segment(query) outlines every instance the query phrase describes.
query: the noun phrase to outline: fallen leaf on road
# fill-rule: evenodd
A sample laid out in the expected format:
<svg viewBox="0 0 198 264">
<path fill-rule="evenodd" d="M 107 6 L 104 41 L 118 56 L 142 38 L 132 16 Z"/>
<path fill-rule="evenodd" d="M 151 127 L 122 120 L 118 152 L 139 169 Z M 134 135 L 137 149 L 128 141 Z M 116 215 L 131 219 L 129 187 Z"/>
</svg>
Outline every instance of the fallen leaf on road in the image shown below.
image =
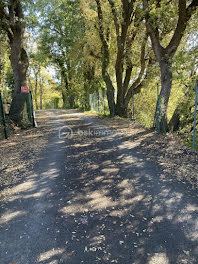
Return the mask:
<svg viewBox="0 0 198 264">
<path fill-rule="evenodd" d="M 75 251 L 71 251 L 73 252 L 68 253 L 68 257 L 69 255 L 70 257 L 73 256 L 74 252 L 75 254 Z"/>
</svg>

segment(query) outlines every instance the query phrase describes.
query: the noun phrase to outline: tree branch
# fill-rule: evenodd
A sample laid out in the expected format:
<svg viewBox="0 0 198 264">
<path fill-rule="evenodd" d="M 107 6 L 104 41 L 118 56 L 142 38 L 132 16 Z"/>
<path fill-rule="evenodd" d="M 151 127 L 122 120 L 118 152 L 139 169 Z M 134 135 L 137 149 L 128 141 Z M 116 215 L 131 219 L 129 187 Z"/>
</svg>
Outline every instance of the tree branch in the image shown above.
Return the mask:
<svg viewBox="0 0 198 264">
<path fill-rule="evenodd" d="M 152 45 L 156 56 L 158 61 L 160 61 L 164 50 L 165 49 L 161 46 L 159 36 L 159 31 L 156 25 L 155 28 L 152 27 L 151 22 L 151 18 L 149 13 L 149 9 L 148 0 L 143 0 L 143 7 L 146 13 L 145 16 L 146 21 L 146 25 L 147 31 L 151 39 Z"/>
<path fill-rule="evenodd" d="M 141 48 L 141 57 L 140 61 L 141 67 L 139 74 L 137 78 L 132 85 L 128 90 L 125 95 L 126 100 L 125 101 L 125 102 L 128 106 L 128 103 L 131 97 L 132 93 L 132 88 L 135 89 L 139 88 L 142 82 L 143 81 L 141 81 L 144 74 L 145 73 L 146 65 L 145 55 L 146 51 L 146 45 L 148 37 L 147 33 L 143 41 Z"/>
<path fill-rule="evenodd" d="M 166 50 L 166 54 L 167 52 L 170 57 L 173 57 L 177 49 L 182 38 L 187 25 L 188 20 L 190 19 L 193 13 L 196 9 L 198 5 L 198 1 L 194 0 L 192 1 L 190 5 L 186 8 L 186 0 L 179 0 L 178 9 L 179 7 L 179 16 L 177 26 L 175 30 L 174 34 L 171 40 L 165 50 Z"/>
<path fill-rule="evenodd" d="M 105 37 L 103 23 L 103 15 L 102 11 L 101 4 L 100 0 L 95 0 L 97 5 L 98 16 L 99 22 L 99 34 L 102 44 L 102 72 L 103 78 L 105 82 L 110 89 L 110 90 L 114 91 L 114 88 L 110 77 L 107 70 L 108 69 L 109 61 L 109 49 L 107 41 Z"/>
<path fill-rule="evenodd" d="M 141 60 L 140 58 L 141 69 L 139 74 L 137 78 L 133 84 L 133 86 L 135 89 L 140 82 L 144 74 L 146 66 L 145 57 L 146 49 L 146 45 L 148 37 L 148 36 L 147 34 L 142 44 L 141 49 Z"/>
<path fill-rule="evenodd" d="M 112 0 L 108 0 L 109 3 L 111 7 L 111 11 L 113 16 L 114 22 L 114 23 L 116 30 L 117 42 L 120 42 L 120 28 L 118 20 L 118 16 L 116 11 L 114 1 Z"/>
</svg>

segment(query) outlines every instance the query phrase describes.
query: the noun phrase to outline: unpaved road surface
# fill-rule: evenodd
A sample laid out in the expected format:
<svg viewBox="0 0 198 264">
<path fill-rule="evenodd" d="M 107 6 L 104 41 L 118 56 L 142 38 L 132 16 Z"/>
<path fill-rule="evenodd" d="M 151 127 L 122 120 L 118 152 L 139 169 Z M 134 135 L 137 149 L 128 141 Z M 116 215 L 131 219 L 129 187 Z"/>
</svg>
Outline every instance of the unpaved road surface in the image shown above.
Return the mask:
<svg viewBox="0 0 198 264">
<path fill-rule="evenodd" d="M 101 124 L 98 120 L 74 111 L 45 111 L 46 119 L 49 119 L 51 128 L 48 137 L 48 144 L 42 151 L 32 169 L 19 181 L 1 190 L 0 213 L 0 264 L 57 264 L 61 263 L 70 264 L 118 263 L 123 264 L 194 264 L 198 263 L 198 205 L 197 192 L 180 183 L 173 179 L 172 175 L 165 175 L 158 165 L 141 152 L 141 148 L 136 141 L 128 141 L 125 135 L 119 135 Z"/>
</svg>

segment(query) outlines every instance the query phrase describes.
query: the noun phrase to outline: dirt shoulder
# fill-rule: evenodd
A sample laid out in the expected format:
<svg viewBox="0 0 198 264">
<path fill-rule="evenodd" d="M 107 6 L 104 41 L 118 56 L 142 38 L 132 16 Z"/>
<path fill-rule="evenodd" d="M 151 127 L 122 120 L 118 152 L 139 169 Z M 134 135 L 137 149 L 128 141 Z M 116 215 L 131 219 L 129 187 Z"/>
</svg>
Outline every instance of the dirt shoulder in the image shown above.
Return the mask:
<svg viewBox="0 0 198 264">
<path fill-rule="evenodd" d="M 95 118 L 101 123 L 112 129 L 116 130 L 118 134 L 126 138 L 126 140 L 130 141 L 141 149 L 141 152 L 147 155 L 148 159 L 152 160 L 158 163 L 162 169 L 164 173 L 168 173 L 172 178 L 176 178 L 180 181 L 190 183 L 193 188 L 198 188 L 198 152 L 194 151 L 183 144 L 180 140 L 176 138 L 171 134 L 164 135 L 160 135 L 154 131 L 146 129 L 138 125 L 133 125 L 131 121 L 123 119 L 118 117 L 112 118 L 107 117 L 99 116 L 95 114 L 89 114 L 89 116 Z"/>
<path fill-rule="evenodd" d="M 40 154 L 43 149 L 47 144 L 48 140 L 48 135 L 51 129 L 50 120 L 50 112 L 38 112 L 37 115 L 38 128 L 31 128 L 24 130 L 19 130 L 15 131 L 15 133 L 10 136 L 8 140 L 1 140 L 0 143 L 0 189 L 4 188 L 12 184 L 14 184 L 22 180 L 26 176 L 40 156 Z"/>
</svg>

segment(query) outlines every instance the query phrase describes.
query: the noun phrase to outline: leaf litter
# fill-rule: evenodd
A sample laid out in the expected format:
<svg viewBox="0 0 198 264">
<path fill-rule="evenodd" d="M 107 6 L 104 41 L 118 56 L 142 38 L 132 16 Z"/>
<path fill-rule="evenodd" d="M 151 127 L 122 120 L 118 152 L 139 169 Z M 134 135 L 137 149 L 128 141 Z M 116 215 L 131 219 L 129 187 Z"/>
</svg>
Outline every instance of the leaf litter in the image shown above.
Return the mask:
<svg viewBox="0 0 198 264">
<path fill-rule="evenodd" d="M 15 184 L 19 182 L 26 177 L 31 170 L 32 170 L 35 163 L 38 160 L 42 150 L 47 146 L 48 140 L 48 134 L 52 128 L 50 125 L 50 120 L 45 113 L 39 112 L 37 115 L 38 128 L 31 128 L 24 130 L 17 130 L 17 134 L 13 134 L 8 140 L 1 140 L 0 154 L 1 158 L 0 163 L 0 189 L 8 187 L 10 185 Z"/>
</svg>

